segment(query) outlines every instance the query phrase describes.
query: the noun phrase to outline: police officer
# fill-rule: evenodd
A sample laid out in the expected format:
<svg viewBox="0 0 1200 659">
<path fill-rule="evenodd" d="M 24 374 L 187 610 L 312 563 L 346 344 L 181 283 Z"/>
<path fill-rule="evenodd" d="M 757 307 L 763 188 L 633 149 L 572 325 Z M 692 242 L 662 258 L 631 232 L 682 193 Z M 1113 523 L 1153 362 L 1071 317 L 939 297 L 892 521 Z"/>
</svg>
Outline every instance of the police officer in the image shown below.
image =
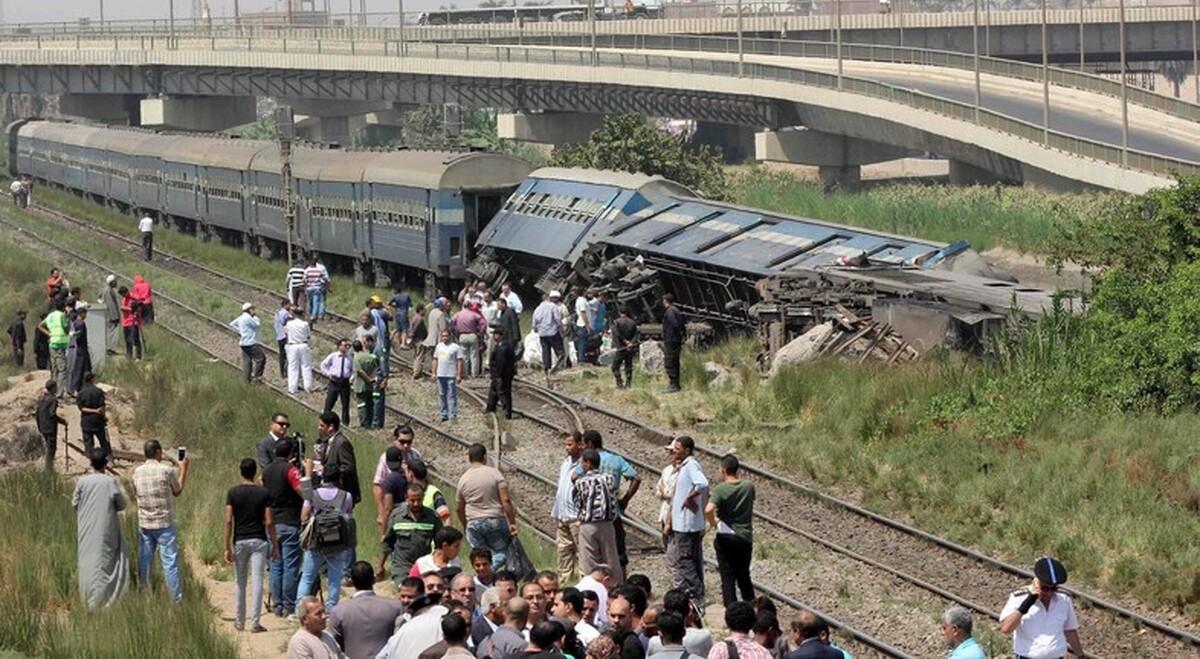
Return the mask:
<svg viewBox="0 0 1200 659">
<path fill-rule="evenodd" d="M 511 419 L 513 411 L 512 400 L 512 382 L 516 373 L 516 356 L 513 346 L 508 340 L 502 327 L 497 324 L 492 327 L 494 343 L 489 359 L 490 387 L 485 411 L 490 413 L 496 411 L 498 402 L 504 409 L 506 419 Z"/>
<path fill-rule="evenodd" d="M 615 352 L 611 369 L 618 389 L 627 388 L 632 384 L 632 370 L 634 354 L 639 340 L 639 331 L 637 323 L 632 318 L 628 308 L 621 307 L 618 319 L 612 324 L 612 346 Z M 624 379 L 622 379 L 622 368 L 624 372 Z"/>
<path fill-rule="evenodd" d="M 1069 651 L 1078 656 L 1084 656 L 1078 632 L 1078 623 L 1071 599 L 1066 594 L 1058 592 L 1059 586 L 1067 581 L 1067 571 L 1059 561 L 1050 557 L 1042 557 L 1034 565 L 1035 578 L 1029 587 L 1013 592 L 1010 596 L 1000 615 L 1002 633 L 1012 633 L 1014 653 L 1018 659 L 1059 659 L 1065 657 Z"/>
<path fill-rule="evenodd" d="M 680 355 L 686 332 L 685 321 L 683 315 L 675 305 L 674 294 L 668 293 L 663 296 L 662 300 L 664 311 L 662 326 L 663 340 L 664 366 L 669 381 L 667 393 L 672 393 L 680 391 Z"/>
</svg>

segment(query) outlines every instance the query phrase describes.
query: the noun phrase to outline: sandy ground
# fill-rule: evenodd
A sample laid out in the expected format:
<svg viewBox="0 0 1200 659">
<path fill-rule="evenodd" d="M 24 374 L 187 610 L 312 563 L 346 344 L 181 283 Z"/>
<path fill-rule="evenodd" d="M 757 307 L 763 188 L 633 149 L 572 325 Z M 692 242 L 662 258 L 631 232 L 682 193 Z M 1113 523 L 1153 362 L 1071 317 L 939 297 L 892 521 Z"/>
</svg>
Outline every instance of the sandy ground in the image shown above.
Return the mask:
<svg viewBox="0 0 1200 659">
<path fill-rule="evenodd" d="M 1049 289 L 1075 290 L 1090 291 L 1090 281 L 1084 274 L 1080 267 L 1072 263 L 1064 264 L 1060 273 L 1046 263 L 1046 256 L 1022 252 L 1002 247 L 996 247 L 981 253 L 984 259 L 990 264 L 1015 276 L 1023 283 Z"/>
</svg>

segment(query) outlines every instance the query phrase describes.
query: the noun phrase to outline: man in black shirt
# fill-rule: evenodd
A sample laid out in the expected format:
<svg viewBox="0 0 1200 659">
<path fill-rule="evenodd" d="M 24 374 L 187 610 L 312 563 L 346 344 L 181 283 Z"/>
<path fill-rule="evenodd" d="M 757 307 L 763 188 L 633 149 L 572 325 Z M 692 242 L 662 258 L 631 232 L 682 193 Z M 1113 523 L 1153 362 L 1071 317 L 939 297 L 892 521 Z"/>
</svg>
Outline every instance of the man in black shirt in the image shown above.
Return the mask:
<svg viewBox="0 0 1200 659">
<path fill-rule="evenodd" d="M 92 366 L 89 349 L 86 319 L 90 307 L 85 302 L 79 301 L 76 306 L 76 317 L 71 322 L 71 332 L 74 356 L 68 378 L 67 396 L 75 396 L 82 387 L 84 376 L 92 371 Z"/>
<path fill-rule="evenodd" d="M 78 393 L 76 402 L 80 412 L 80 425 L 86 450 L 90 453 L 95 446 L 95 441 L 99 441 L 101 450 L 110 457 L 112 453 L 107 428 L 105 393 L 94 383 L 95 373 L 89 372 L 83 375 L 83 385 Z"/>
<path fill-rule="evenodd" d="M 60 424 L 66 429 L 67 425 L 66 420 L 58 414 L 57 409 L 58 402 L 57 393 L 57 383 L 53 380 L 47 380 L 43 393 L 37 402 L 36 413 L 36 421 L 38 429 L 46 444 L 45 467 L 48 470 L 52 469 L 53 460 L 56 452 L 57 429 Z"/>
<path fill-rule="evenodd" d="M 269 563 L 271 596 L 274 611 L 277 616 L 284 617 L 295 610 L 303 552 L 300 545 L 300 519 L 303 502 L 300 483 L 302 474 L 297 464 L 296 443 L 289 439 L 275 443 L 273 461 L 263 470 L 263 484 L 269 495 L 280 551 Z"/>
<path fill-rule="evenodd" d="M 673 393 L 680 391 L 680 354 L 685 337 L 685 320 L 682 314 L 674 304 L 675 300 L 673 294 L 667 292 L 662 299 L 665 310 L 662 323 L 663 341 L 664 365 L 669 381 L 667 393 Z"/>
<path fill-rule="evenodd" d="M 27 312 L 23 310 L 19 310 L 13 323 L 7 328 L 7 332 L 10 338 L 10 342 L 14 363 L 20 368 L 24 368 L 25 358 L 25 345 L 27 341 L 26 329 L 24 324 L 27 317 Z"/>
<path fill-rule="evenodd" d="M 48 370 L 50 362 L 49 335 L 39 331 L 34 331 L 33 349 L 35 357 L 35 367 L 39 370 Z M 45 321 L 45 313 L 39 319 L 39 326 Z"/>
<path fill-rule="evenodd" d="M 503 297 L 498 297 L 496 301 L 498 312 L 497 322 L 502 330 L 504 336 L 513 347 L 518 359 L 523 351 L 523 338 L 521 332 L 519 314 L 508 305 L 508 301 Z"/>
<path fill-rule="evenodd" d="M 491 351 L 489 362 L 489 373 L 491 380 L 487 404 L 485 412 L 495 412 L 498 401 L 504 406 L 506 419 L 512 419 L 512 381 L 516 374 L 516 356 L 513 346 L 509 341 L 501 326 L 497 325 L 492 330 L 495 343 Z"/>
<path fill-rule="evenodd" d="M 639 332 L 637 323 L 633 320 L 627 307 L 621 307 L 617 320 L 612 324 L 612 345 L 615 351 L 614 359 L 612 365 L 612 371 L 618 389 L 627 388 L 632 384 L 632 371 L 634 354 L 637 347 Z M 624 372 L 624 380 L 621 374 L 622 368 Z"/>
<path fill-rule="evenodd" d="M 239 467 L 243 483 L 228 490 L 226 504 L 225 537 L 225 560 L 234 566 L 236 587 L 235 602 L 235 629 L 242 632 L 246 616 L 245 600 L 247 579 L 251 579 L 251 632 L 267 631 L 260 623 L 263 578 L 268 554 L 273 558 L 279 557 L 279 546 L 274 524 L 270 495 L 265 488 L 255 483 L 257 465 L 254 459 L 244 458 Z"/>
</svg>

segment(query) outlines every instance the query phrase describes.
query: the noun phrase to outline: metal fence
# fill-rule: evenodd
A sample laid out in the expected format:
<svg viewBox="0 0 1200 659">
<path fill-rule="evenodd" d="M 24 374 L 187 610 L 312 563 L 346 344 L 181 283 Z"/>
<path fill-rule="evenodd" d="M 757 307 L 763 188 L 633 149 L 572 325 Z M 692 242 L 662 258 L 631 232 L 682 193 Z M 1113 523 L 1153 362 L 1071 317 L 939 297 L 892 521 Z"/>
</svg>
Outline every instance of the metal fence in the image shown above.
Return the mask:
<svg viewBox="0 0 1200 659">
<path fill-rule="evenodd" d="M 885 100 L 995 130 L 1068 154 L 1163 176 L 1178 174 L 1200 174 L 1200 163 L 1128 149 L 1060 132 L 992 110 L 872 80 L 777 65 L 707 57 L 691 57 L 625 49 L 600 50 L 539 46 L 482 44 L 402 43 L 397 40 L 253 38 L 218 36 L 198 37 L 116 36 L 99 39 L 59 36 L 17 42 L 0 40 L 0 61 L 15 64 L 100 63 L 86 57 L 55 58 L 55 53 L 75 51 L 115 52 L 114 63 L 130 65 L 160 63 L 166 60 L 147 56 L 152 52 L 166 50 L 226 52 L 274 52 L 361 55 L 476 62 L 489 61 L 500 63 L 518 62 L 556 66 L 578 66 L 652 70 L 708 75 L 724 78 L 740 77 L 804 85 Z"/>
</svg>

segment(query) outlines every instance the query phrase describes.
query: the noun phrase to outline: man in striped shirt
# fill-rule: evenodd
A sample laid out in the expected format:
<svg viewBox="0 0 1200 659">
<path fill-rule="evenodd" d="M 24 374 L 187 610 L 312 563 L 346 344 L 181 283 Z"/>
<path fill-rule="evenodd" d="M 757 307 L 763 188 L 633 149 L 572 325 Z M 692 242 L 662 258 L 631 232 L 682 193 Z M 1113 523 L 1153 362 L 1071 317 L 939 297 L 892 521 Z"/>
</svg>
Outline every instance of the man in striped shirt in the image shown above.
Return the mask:
<svg viewBox="0 0 1200 659">
<path fill-rule="evenodd" d="M 297 260 L 289 269 L 285 278 L 285 285 L 290 303 L 296 307 L 302 309 L 306 309 L 305 300 L 305 269 Z"/>
<path fill-rule="evenodd" d="M 325 296 L 327 276 L 314 258 L 310 258 L 304 272 L 304 286 L 307 299 L 307 312 L 311 323 L 323 319 L 325 308 Z"/>
<path fill-rule="evenodd" d="M 596 449 L 588 449 L 583 452 L 580 460 L 584 473 L 575 480 L 572 493 L 578 517 L 579 527 L 576 541 L 580 554 L 580 573 L 589 574 L 598 566 L 603 565 L 612 570 L 614 583 L 624 582 L 613 522 L 617 512 L 612 478 L 599 470 L 600 456 Z"/>
</svg>

